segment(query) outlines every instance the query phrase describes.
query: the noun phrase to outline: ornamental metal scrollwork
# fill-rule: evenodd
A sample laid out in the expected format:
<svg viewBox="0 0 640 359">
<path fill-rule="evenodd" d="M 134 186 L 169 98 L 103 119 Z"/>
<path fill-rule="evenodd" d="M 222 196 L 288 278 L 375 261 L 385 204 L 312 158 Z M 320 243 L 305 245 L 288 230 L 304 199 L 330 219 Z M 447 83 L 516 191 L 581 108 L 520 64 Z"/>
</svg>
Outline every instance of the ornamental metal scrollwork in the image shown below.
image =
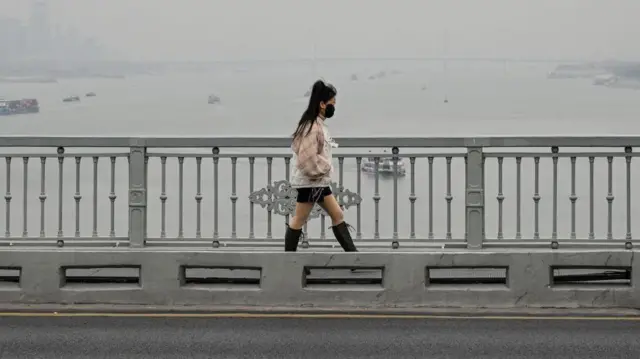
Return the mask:
<svg viewBox="0 0 640 359">
<path fill-rule="evenodd" d="M 295 206 L 297 191 L 291 187 L 287 180 L 280 180 L 268 185 L 264 188 L 253 192 L 249 195 L 250 202 L 260 205 L 261 207 L 272 211 L 276 214 L 285 216 L 290 215 L 295 211 Z"/>
<path fill-rule="evenodd" d="M 294 215 L 297 195 L 297 190 L 291 187 L 290 183 L 286 180 L 279 180 L 263 188 L 253 192 L 249 196 L 250 202 L 260 205 L 261 207 L 271 211 L 276 214 L 284 216 Z M 360 195 L 349 190 L 342 188 L 335 182 L 331 182 L 330 187 L 340 206 L 345 209 L 355 206 L 361 203 L 362 199 Z M 310 218 L 316 218 L 325 212 L 322 208 L 316 204 L 310 213 Z"/>
</svg>

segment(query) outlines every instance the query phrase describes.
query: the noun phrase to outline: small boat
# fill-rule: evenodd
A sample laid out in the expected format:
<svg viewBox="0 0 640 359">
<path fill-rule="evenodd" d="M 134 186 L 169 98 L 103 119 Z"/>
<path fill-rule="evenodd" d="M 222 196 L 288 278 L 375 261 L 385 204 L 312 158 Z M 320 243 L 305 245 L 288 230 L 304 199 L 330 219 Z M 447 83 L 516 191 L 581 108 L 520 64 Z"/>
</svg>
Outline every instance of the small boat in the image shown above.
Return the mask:
<svg viewBox="0 0 640 359">
<path fill-rule="evenodd" d="M 378 173 L 385 175 L 394 175 L 394 162 L 392 158 L 379 158 L 378 165 Z M 363 158 L 361 168 L 363 172 L 371 173 L 375 173 L 376 166 L 374 157 Z M 399 158 L 397 161 L 397 176 L 406 176 L 406 170 L 405 165 L 403 160 Z"/>
<path fill-rule="evenodd" d="M 606 74 L 608 75 L 601 75 L 594 77 L 593 83 L 594 85 L 603 86 L 607 86 L 613 84 L 618 81 L 618 77 L 614 75 L 610 74 Z"/>
<path fill-rule="evenodd" d="M 208 103 L 211 104 L 217 104 L 221 102 L 221 100 L 218 96 L 214 95 L 210 95 L 208 98 Z"/>
<path fill-rule="evenodd" d="M 79 96 L 71 96 L 63 99 L 63 102 L 79 102 L 80 100 Z"/>
<path fill-rule="evenodd" d="M 90 92 L 86 94 L 86 97 L 95 97 L 96 95 L 96 93 L 92 92 Z"/>
<path fill-rule="evenodd" d="M 351 81 L 356 81 L 358 80 L 358 76 L 356 74 L 352 74 L 351 77 Z"/>
</svg>

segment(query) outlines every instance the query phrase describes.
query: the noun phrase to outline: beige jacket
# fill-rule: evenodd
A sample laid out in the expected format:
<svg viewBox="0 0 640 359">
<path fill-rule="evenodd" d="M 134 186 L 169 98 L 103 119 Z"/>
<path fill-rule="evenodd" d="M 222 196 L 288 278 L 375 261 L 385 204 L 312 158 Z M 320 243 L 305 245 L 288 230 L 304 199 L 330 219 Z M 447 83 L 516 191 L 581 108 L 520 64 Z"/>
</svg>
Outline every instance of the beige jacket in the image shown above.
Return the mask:
<svg viewBox="0 0 640 359">
<path fill-rule="evenodd" d="M 293 163 L 290 183 L 293 188 L 318 187 L 326 187 L 330 185 L 333 170 L 332 161 L 332 142 L 330 134 L 322 118 L 317 119 L 307 136 L 308 127 L 305 128 L 303 135 L 295 139 L 292 144 L 293 156 Z"/>
</svg>

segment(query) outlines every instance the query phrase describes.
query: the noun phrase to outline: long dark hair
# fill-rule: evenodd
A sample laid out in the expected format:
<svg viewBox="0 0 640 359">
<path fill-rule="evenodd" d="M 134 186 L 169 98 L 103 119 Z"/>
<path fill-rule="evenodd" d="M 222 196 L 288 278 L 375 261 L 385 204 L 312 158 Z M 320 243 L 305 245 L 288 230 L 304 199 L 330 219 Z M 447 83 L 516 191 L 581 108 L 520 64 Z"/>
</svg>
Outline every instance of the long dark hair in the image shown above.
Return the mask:
<svg viewBox="0 0 640 359">
<path fill-rule="evenodd" d="M 320 105 L 321 102 L 325 103 L 329 101 L 337 95 L 337 89 L 332 85 L 321 80 L 317 80 L 313 85 L 307 109 L 303 113 L 295 131 L 292 136 L 294 139 L 303 135 L 305 128 L 309 128 L 304 136 L 309 134 L 314 123 L 316 122 L 321 110 Z"/>
</svg>

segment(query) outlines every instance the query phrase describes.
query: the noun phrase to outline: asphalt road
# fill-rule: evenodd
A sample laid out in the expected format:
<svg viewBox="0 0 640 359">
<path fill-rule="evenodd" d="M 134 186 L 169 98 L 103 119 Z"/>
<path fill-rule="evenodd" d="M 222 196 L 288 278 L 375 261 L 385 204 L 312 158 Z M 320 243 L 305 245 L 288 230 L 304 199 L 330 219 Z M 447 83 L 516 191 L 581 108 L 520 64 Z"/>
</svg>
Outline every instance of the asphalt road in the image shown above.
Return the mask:
<svg viewBox="0 0 640 359">
<path fill-rule="evenodd" d="M 385 318 L 276 318 L 254 317 L 245 318 L 125 317 L 0 316 L 0 358 L 62 358 L 66 359 L 87 358 L 159 359 L 170 358 L 272 358 L 276 359 L 357 358 L 399 359 L 404 358 L 480 358 L 495 359 L 556 358 L 567 359 L 640 358 L 640 321 L 626 320 L 578 320 L 566 318 L 547 319 L 455 319 L 415 318 L 411 319 Z"/>
</svg>

